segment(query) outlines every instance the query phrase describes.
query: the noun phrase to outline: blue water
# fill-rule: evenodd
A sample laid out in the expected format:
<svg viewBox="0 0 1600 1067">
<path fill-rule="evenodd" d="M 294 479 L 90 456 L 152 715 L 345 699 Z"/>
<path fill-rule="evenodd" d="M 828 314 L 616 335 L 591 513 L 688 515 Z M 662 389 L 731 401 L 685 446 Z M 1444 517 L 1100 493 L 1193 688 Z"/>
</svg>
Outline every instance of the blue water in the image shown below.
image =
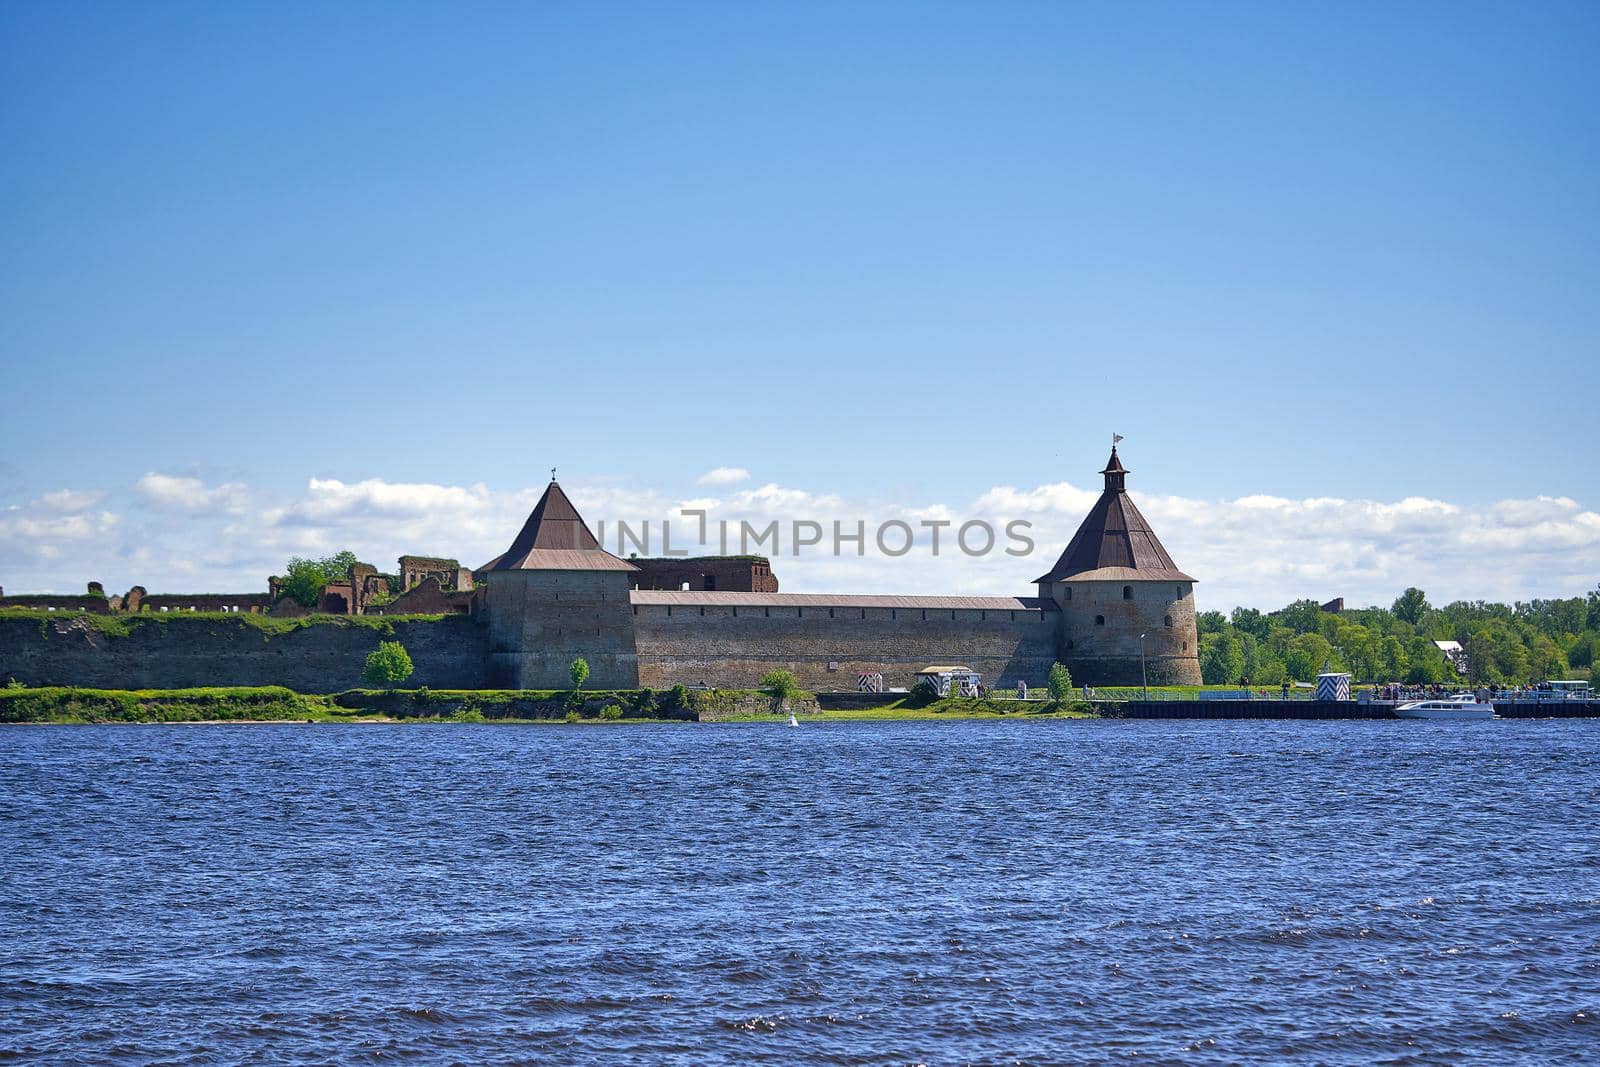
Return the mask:
<svg viewBox="0 0 1600 1067">
<path fill-rule="evenodd" d="M 17 727 L 0 728 L 0 1056 L 34 1061 L 289 1062 L 406 1058 L 464 1062 L 1018 1062 L 1597 1063 L 1600 1050 L 1600 721 L 1518 721 L 1465 724 L 1370 722 L 1040 722 L 835 724 L 803 726 L 303 726 Z"/>
</svg>

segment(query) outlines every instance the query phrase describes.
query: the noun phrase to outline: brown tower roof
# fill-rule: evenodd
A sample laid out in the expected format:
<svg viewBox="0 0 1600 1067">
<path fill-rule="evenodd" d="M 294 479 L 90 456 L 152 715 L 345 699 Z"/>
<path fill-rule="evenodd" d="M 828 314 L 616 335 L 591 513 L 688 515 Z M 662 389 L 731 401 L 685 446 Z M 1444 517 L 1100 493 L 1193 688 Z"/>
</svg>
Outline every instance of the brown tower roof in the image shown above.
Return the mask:
<svg viewBox="0 0 1600 1067">
<path fill-rule="evenodd" d="M 552 480 L 511 546 L 505 553 L 481 567 L 479 571 L 516 570 L 605 570 L 636 571 L 636 566 L 604 551 L 558 483 Z"/>
<path fill-rule="evenodd" d="M 1193 578 L 1179 570 L 1125 490 L 1125 477 L 1128 471 L 1123 467 L 1114 447 L 1104 470 L 1105 489 L 1052 569 L 1035 582 L 1056 582 L 1072 578 L 1080 580 L 1142 580 L 1194 582 Z"/>
</svg>

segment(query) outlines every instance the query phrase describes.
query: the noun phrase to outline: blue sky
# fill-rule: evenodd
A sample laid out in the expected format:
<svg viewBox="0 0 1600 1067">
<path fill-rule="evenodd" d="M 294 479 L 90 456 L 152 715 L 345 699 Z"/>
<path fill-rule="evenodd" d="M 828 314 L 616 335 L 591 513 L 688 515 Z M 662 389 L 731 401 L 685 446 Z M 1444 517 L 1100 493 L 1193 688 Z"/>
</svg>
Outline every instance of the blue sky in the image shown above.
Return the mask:
<svg viewBox="0 0 1600 1067">
<path fill-rule="evenodd" d="M 1422 497 L 1491 518 L 1500 501 L 1567 500 L 1569 519 L 1600 509 L 1594 364 L 1600 324 L 1600 8 L 1592 4 L 267 5 L 8 3 L 0 14 L 0 370 L 0 584 L 77 589 L 87 570 L 178 582 L 179 555 L 136 557 L 144 540 L 213 542 L 194 506 L 161 510 L 148 478 L 177 479 L 230 504 L 233 539 L 317 495 L 312 481 L 474 487 L 515 500 L 559 464 L 563 482 L 592 492 L 685 499 L 705 470 L 737 466 L 764 484 L 876 506 L 966 508 L 998 487 L 1093 486 L 1110 431 L 1123 432 L 1135 491 L 1218 504 L 1258 496 L 1393 503 Z M 257 538 L 256 547 L 194 571 L 195 580 L 251 582 L 282 542 Z M 117 543 L 47 531 L 26 517 L 114 514 Z M 1579 537 L 1572 573 L 1600 573 L 1600 549 Z M 1465 579 L 1512 565 L 1492 552 L 1466 564 Z M 1362 581 L 1330 559 L 1329 595 Z"/>
</svg>

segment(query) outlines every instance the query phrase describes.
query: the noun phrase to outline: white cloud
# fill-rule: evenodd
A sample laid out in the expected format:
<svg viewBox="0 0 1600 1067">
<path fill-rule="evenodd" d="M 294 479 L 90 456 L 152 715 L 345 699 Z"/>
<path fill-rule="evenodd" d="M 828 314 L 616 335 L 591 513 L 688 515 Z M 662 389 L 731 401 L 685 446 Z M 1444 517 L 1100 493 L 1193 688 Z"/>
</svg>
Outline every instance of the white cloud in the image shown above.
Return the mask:
<svg viewBox="0 0 1600 1067">
<path fill-rule="evenodd" d="M 0 511 L 0 542 L 8 548 L 27 550 L 29 542 L 80 541 L 107 534 L 119 523 L 121 517 L 109 511 L 62 513 L 55 504 L 43 497 L 25 505 L 8 507 Z"/>
<path fill-rule="evenodd" d="M 1088 511 L 1098 497 L 1100 492 L 1078 488 L 1065 482 L 1040 486 L 1030 490 L 1022 490 L 1009 486 L 995 487 L 977 498 L 976 507 L 979 511 L 1011 515 L 1045 512 L 1053 512 L 1081 516 Z"/>
<path fill-rule="evenodd" d="M 0 508 L 0 585 L 13 593 L 64 591 L 79 592 L 94 574 L 63 575 L 78 561 L 86 560 L 97 568 L 115 546 L 114 537 L 121 523 L 121 515 L 108 510 L 90 510 L 104 497 L 103 493 L 64 491 L 46 493 L 28 503 Z"/>
<path fill-rule="evenodd" d="M 175 476 L 152 472 L 140 478 L 135 488 L 144 502 L 159 510 L 199 515 L 218 513 L 242 514 L 248 506 L 249 496 L 247 487 L 241 483 L 231 482 L 208 488 L 200 479 L 186 476 Z"/>
<path fill-rule="evenodd" d="M 60 490 L 42 494 L 32 505 L 37 511 L 65 515 L 79 513 L 90 510 L 102 501 L 106 495 L 103 491 L 88 491 Z"/>
<path fill-rule="evenodd" d="M 311 478 L 305 497 L 277 516 L 277 522 L 316 524 L 335 520 L 358 518 L 406 518 L 477 510 L 488 500 L 489 492 L 481 483 L 467 488 L 423 483 L 393 483 L 378 479 L 369 479 L 356 483 L 346 483 L 336 479 Z"/>
<path fill-rule="evenodd" d="M 236 482 L 207 487 L 199 479 L 151 474 L 140 480 L 132 499 L 149 507 L 122 512 L 91 491 L 60 490 L 0 511 L 0 581 L 13 591 L 78 589 L 90 577 L 116 587 L 255 590 L 292 555 L 322 555 L 347 548 L 385 569 L 402 553 L 442 555 L 474 567 L 504 550 L 545 487 L 512 489 L 367 480 L 311 479 L 293 494 L 262 494 Z M 1420 585 L 1436 603 L 1465 597 L 1506 600 L 1582 593 L 1600 576 L 1600 515 L 1567 496 L 1539 496 L 1468 506 L 1421 496 L 1389 501 L 1250 495 L 1224 501 L 1135 492 L 1132 496 L 1181 567 L 1201 580 L 1197 596 L 1203 608 L 1276 607 L 1294 598 L 1343 596 L 1352 604 L 1387 603 L 1408 585 Z M 758 529 L 778 520 L 784 540 L 774 567 L 786 591 L 1031 594 L 1029 581 L 1052 563 L 1097 497 L 1099 490 L 1061 482 L 1030 487 L 994 486 L 967 501 L 847 497 L 813 488 L 766 483 L 706 498 L 609 484 L 566 487 L 587 520 L 616 551 L 616 521 L 650 522 L 657 552 L 662 520 L 671 520 L 673 545 L 699 555 L 737 550 L 741 522 Z M 954 547 L 955 528 L 943 528 L 938 557 L 931 555 L 934 522 L 958 524 L 978 517 L 992 522 L 1006 548 L 1005 522 L 1025 519 L 1036 548 L 1030 556 L 967 557 Z M 847 542 L 842 556 L 814 548 L 792 556 L 790 524 L 797 519 L 819 523 L 828 549 L 835 521 L 848 533 L 863 521 L 868 532 L 862 556 Z M 916 535 L 912 552 L 899 558 L 879 553 L 871 534 L 889 519 L 906 522 Z M 698 545 L 698 520 L 678 514 L 685 507 L 707 511 L 707 541 Z M 719 544 L 719 522 L 729 523 L 730 543 Z"/>
<path fill-rule="evenodd" d="M 723 466 L 715 468 L 703 474 L 696 479 L 696 484 L 707 485 L 727 485 L 749 480 L 751 476 L 749 471 L 743 468 Z"/>
</svg>

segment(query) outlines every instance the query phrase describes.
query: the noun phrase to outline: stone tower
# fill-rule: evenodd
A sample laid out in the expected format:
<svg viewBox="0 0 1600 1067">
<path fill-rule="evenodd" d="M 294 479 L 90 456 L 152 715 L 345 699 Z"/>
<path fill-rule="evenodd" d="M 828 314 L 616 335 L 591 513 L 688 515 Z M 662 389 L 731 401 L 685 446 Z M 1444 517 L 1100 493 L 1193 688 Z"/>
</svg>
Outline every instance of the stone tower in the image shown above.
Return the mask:
<svg viewBox="0 0 1600 1067">
<path fill-rule="evenodd" d="M 574 658 L 585 658 L 591 670 L 586 686 L 596 689 L 635 688 L 638 684 L 637 656 L 629 586 L 637 567 L 603 550 L 557 482 L 552 480 L 509 550 L 478 570 L 487 585 L 483 609 L 488 621 L 492 671 L 496 685 L 520 689 L 565 689 L 571 686 L 569 668 Z"/>
<path fill-rule="evenodd" d="M 1040 597 L 1054 602 L 1060 612 L 1058 657 L 1079 685 L 1138 685 L 1141 681 L 1141 647 L 1149 685 L 1200 684 L 1193 588 L 1195 579 L 1179 570 L 1125 490 L 1126 471 L 1114 446 L 1103 474 L 1105 489 L 1052 569 L 1036 580 Z"/>
</svg>

